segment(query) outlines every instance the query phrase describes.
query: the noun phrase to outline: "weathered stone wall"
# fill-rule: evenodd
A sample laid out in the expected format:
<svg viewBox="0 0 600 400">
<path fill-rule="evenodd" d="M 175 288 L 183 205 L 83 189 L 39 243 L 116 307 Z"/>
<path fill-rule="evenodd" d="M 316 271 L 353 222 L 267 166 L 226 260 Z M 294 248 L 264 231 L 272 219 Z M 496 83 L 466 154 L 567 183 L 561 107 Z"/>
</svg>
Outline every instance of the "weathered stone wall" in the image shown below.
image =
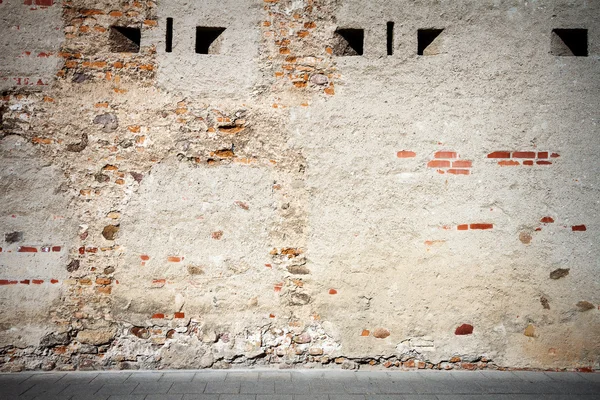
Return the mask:
<svg viewBox="0 0 600 400">
<path fill-rule="evenodd" d="M 561 0 L 539 2 L 499 1 L 218 0 L 202 1 L 0 0 L 0 200 L 0 363 L 2 370 L 43 369 L 223 368 L 252 365 L 466 369 L 485 368 L 600 369 L 600 228 L 599 205 L 600 2 Z M 203 55 L 196 52 L 196 27 L 226 28 Z M 342 40 L 337 29 L 364 29 L 364 52 Z M 417 40 L 422 29 L 444 29 L 427 48 Z M 587 55 L 570 56 L 569 40 L 581 43 L 587 34 Z M 552 29 L 587 29 L 565 32 L 575 35 L 562 40 Z M 133 28 L 130 41 L 112 27 Z M 167 20 L 173 18 L 172 41 L 168 37 Z"/>
</svg>

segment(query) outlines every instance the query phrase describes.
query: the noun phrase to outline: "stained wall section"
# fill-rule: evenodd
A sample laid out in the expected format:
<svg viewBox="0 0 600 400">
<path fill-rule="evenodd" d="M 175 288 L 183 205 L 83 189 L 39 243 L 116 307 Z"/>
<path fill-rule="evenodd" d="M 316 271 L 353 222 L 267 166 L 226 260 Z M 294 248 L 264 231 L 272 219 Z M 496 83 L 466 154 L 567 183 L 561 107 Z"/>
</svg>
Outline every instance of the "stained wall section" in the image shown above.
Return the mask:
<svg viewBox="0 0 600 400">
<path fill-rule="evenodd" d="M 531 368 L 592 370 L 599 368 L 598 227 L 596 192 L 600 185 L 597 162 L 600 35 L 597 4 L 554 1 L 542 4 L 489 1 L 441 3 L 335 1 L 331 0 L 184 2 L 102 2 L 80 0 L 43 6 L 3 1 L 0 7 L 6 26 L 24 26 L 23 31 L 40 33 L 35 23 L 44 12 L 62 29 L 42 43 L 32 36 L 17 36 L 19 46 L 6 39 L 0 77 L 45 76 L 44 84 L 25 88 L 12 78 L 4 80 L 2 99 L 2 199 L 7 208 L 0 220 L 4 242 L 0 253 L 1 361 L 3 370 L 39 369 L 226 368 L 245 366 L 430 369 Z M 587 28 L 589 54 L 585 58 L 552 55 L 552 29 Z M 112 52 L 110 30 L 114 26 L 140 29 L 139 52 Z M 338 29 L 364 29 L 364 55 L 341 56 Z M 226 28 L 207 55 L 194 52 L 196 27 Z M 21 64 L 21 48 L 47 49 L 57 55 L 36 63 Z M 441 29 L 441 33 L 422 56 L 417 54 L 419 29 Z M 166 18 L 173 18 L 173 51 L 166 52 Z M 393 54 L 388 55 L 386 29 L 394 21 Z"/>
</svg>

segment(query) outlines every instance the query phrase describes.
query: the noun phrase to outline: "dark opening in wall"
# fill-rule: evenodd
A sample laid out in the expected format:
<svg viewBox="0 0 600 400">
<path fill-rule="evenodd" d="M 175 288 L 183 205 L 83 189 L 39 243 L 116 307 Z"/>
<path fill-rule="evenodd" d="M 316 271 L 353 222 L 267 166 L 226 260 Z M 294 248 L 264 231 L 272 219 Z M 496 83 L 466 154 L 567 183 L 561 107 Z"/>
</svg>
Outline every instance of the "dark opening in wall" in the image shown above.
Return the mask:
<svg viewBox="0 0 600 400">
<path fill-rule="evenodd" d="M 443 29 L 418 29 L 418 55 L 430 55 L 439 54 L 439 49 L 434 46 L 434 42 L 443 31 Z"/>
<path fill-rule="evenodd" d="M 140 51 L 141 35 L 141 30 L 138 28 L 124 27 L 112 26 L 110 29 L 109 38 L 110 50 L 113 52 L 124 52 L 137 53 Z"/>
<path fill-rule="evenodd" d="M 218 52 L 216 47 L 214 46 L 215 42 L 219 37 L 227 28 L 213 27 L 196 27 L 196 41 L 195 52 L 198 54 L 214 54 Z"/>
<path fill-rule="evenodd" d="M 552 31 L 551 48 L 551 54 L 558 56 L 575 56 L 588 57 L 588 29 L 555 29 Z"/>
<path fill-rule="evenodd" d="M 389 21 L 391 22 L 387 22 L 387 54 L 388 56 L 393 55 L 394 37 L 394 22 Z"/>
<path fill-rule="evenodd" d="M 165 51 L 169 53 L 172 52 L 173 31 L 173 18 L 167 18 L 166 21 L 166 44 Z"/>
<path fill-rule="evenodd" d="M 346 29 L 339 29 L 335 31 L 335 43 L 333 47 L 333 54 L 337 56 L 350 56 L 363 55 L 364 39 L 364 29 L 356 29 L 348 28 Z"/>
</svg>

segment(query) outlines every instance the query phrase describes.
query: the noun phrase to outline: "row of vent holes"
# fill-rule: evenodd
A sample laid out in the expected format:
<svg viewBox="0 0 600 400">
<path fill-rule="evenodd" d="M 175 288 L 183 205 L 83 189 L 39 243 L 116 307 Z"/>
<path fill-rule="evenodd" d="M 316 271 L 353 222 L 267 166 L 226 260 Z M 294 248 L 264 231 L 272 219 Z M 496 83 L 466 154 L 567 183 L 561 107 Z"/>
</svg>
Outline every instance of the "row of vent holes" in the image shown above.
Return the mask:
<svg viewBox="0 0 600 400">
<path fill-rule="evenodd" d="M 575 56 L 588 57 L 588 33 L 587 29 L 553 29 L 551 43 L 551 54 L 559 56 Z M 335 34 L 346 43 L 338 44 L 334 50 L 335 55 L 342 56 L 363 55 L 364 47 L 364 29 L 338 29 Z M 418 46 L 417 51 L 417 55 L 424 55 L 424 52 L 443 31 L 443 29 L 419 29 L 417 35 Z M 393 55 L 394 43 L 394 22 L 387 22 L 387 56 Z"/>
<path fill-rule="evenodd" d="M 112 26 L 109 36 L 110 47 L 112 52 L 124 52 L 137 53 L 140 51 L 141 37 L 141 30 L 137 28 Z M 196 27 L 196 33 L 195 52 L 199 54 L 209 54 L 210 47 L 225 30 L 225 28 L 205 27 Z M 165 49 L 168 53 L 172 52 L 173 44 L 173 18 L 167 18 L 166 31 L 166 45 Z"/>
<path fill-rule="evenodd" d="M 554 29 L 552 32 L 551 53 L 558 56 L 588 56 L 588 29 Z M 130 52 L 135 53 L 140 52 L 141 30 L 137 28 L 112 26 L 109 38 L 112 52 Z M 339 29 L 335 32 L 339 42 L 334 47 L 334 55 L 339 56 L 363 55 L 364 49 L 364 29 Z M 196 35 L 195 52 L 199 54 L 209 54 L 210 47 L 225 30 L 225 28 L 213 27 L 196 27 Z M 417 34 L 418 38 L 418 44 L 417 55 L 423 55 L 426 48 L 442 33 L 444 29 L 420 29 Z M 394 22 L 387 22 L 387 55 L 393 55 L 394 43 Z M 167 18 L 166 43 L 166 52 L 172 52 L 173 38 L 173 18 Z"/>
</svg>

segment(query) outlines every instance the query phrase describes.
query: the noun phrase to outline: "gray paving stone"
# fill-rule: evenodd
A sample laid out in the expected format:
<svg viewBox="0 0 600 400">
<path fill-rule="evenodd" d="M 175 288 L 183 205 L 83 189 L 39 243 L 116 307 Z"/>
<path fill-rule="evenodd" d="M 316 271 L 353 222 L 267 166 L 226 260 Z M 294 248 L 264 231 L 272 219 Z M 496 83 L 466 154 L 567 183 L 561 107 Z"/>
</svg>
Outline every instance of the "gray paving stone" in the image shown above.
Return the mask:
<svg viewBox="0 0 600 400">
<path fill-rule="evenodd" d="M 99 373 L 98 376 L 91 381 L 93 383 L 99 383 L 116 384 L 125 382 L 131 374 L 131 372 L 108 372 L 104 373 Z"/>
<path fill-rule="evenodd" d="M 480 386 L 470 382 L 461 382 L 454 380 L 443 380 L 433 381 L 414 382 L 411 385 L 417 394 L 476 394 L 481 393 L 482 389 Z"/>
<path fill-rule="evenodd" d="M 138 383 L 107 383 L 100 388 L 96 394 L 102 395 L 106 394 L 110 396 L 117 395 L 127 395 L 131 394 L 136 387 L 137 387 Z"/>
<path fill-rule="evenodd" d="M 552 381 L 550 377 L 542 372 L 522 371 L 513 371 L 513 374 L 519 378 L 520 379 L 527 382 L 542 382 L 547 381 L 545 382 Z"/>
<path fill-rule="evenodd" d="M 195 376 L 195 372 L 165 372 L 159 380 L 159 381 L 176 382 L 191 382 Z"/>
<path fill-rule="evenodd" d="M 240 390 L 240 382 L 208 382 L 205 389 L 205 394 L 238 394 Z"/>
<path fill-rule="evenodd" d="M 287 381 L 283 382 L 275 382 L 275 394 L 290 394 L 292 395 L 297 394 L 301 395 L 310 393 L 309 381 L 304 381 L 296 382 L 294 381 L 290 382 Z"/>
<path fill-rule="evenodd" d="M 511 380 L 516 381 L 520 380 L 519 378 L 510 371 L 502 371 L 486 370 L 477 371 L 483 375 L 485 379 L 498 380 Z M 465 371 L 465 373 L 471 373 L 466 371 Z"/>
<path fill-rule="evenodd" d="M 88 394 L 76 394 L 71 397 L 71 400 L 107 400 L 109 396 L 108 395 Z"/>
<path fill-rule="evenodd" d="M 110 400 L 144 400 L 145 396 L 146 395 L 112 395 L 107 399 Z"/>
<path fill-rule="evenodd" d="M 292 379 L 292 373 L 290 372 L 276 371 L 266 371 L 264 372 L 260 372 L 259 375 L 259 381 L 291 381 Z"/>
<path fill-rule="evenodd" d="M 385 380 L 390 380 L 390 374 L 384 371 L 359 371 L 355 373 L 355 375 L 356 379 L 360 381 L 363 380 L 372 381 Z"/>
<path fill-rule="evenodd" d="M 259 372 L 243 372 L 239 371 L 241 372 L 231 372 L 227 373 L 226 380 L 227 381 L 234 381 L 238 382 L 243 381 L 258 381 L 259 379 Z"/>
<path fill-rule="evenodd" d="M 241 382 L 240 393 L 243 394 L 275 394 L 275 381 L 259 381 L 255 382 Z"/>
<path fill-rule="evenodd" d="M 324 375 L 323 371 L 314 371 L 309 370 L 305 371 L 293 371 L 292 374 L 292 380 L 293 382 L 298 381 L 312 381 L 317 380 L 324 379 Z"/>
<path fill-rule="evenodd" d="M 89 383 L 100 374 L 96 372 L 70 372 L 60 379 L 57 383 L 70 384 L 76 384 Z"/>
<path fill-rule="evenodd" d="M 62 395 L 73 395 L 77 394 L 78 395 L 93 394 L 97 392 L 104 384 L 76 383 L 74 384 L 69 384 L 64 390 L 59 393 Z"/>
<path fill-rule="evenodd" d="M 206 387 L 207 383 L 203 382 L 195 381 L 197 382 L 174 382 L 170 389 L 168 393 L 177 394 L 198 394 L 203 393 Z"/>
<path fill-rule="evenodd" d="M 200 371 L 196 373 L 193 379 L 193 381 L 213 382 L 220 381 L 225 381 L 225 380 L 227 376 L 227 372 L 225 371 Z"/>
<path fill-rule="evenodd" d="M 151 394 L 146 396 L 145 400 L 182 400 L 183 396 L 183 394 Z"/>
<path fill-rule="evenodd" d="M 158 382 L 163 375 L 163 373 L 161 372 L 135 372 L 137 373 L 133 373 L 127 378 L 126 383 L 135 382 L 140 382 L 138 383 L 147 382 Z"/>
<path fill-rule="evenodd" d="M 400 394 L 396 395 L 392 394 L 384 394 L 380 395 L 367 395 L 366 398 L 368 400 L 437 400 L 437 397 L 434 395 L 424 395 L 404 394 Z"/>
<path fill-rule="evenodd" d="M 366 399 L 365 395 L 351 394 L 330 394 L 329 396 L 329 400 L 364 400 Z"/>
<path fill-rule="evenodd" d="M 131 394 L 166 394 L 169 390 L 173 384 L 172 382 L 140 382 Z"/>
<path fill-rule="evenodd" d="M 7 383 L 19 383 L 24 381 L 32 376 L 34 374 L 28 373 L 0 373 L 0 385 Z"/>
<path fill-rule="evenodd" d="M 404 382 L 409 381 L 422 380 L 422 376 L 416 371 L 393 371 L 388 374 L 391 380 L 391 381 L 398 382 Z"/>
<path fill-rule="evenodd" d="M 34 383 L 30 383 L 24 382 L 23 383 L 11 382 L 8 383 L 0 382 L 2 386 L 2 393 L 6 396 L 10 395 L 13 396 L 17 396 L 27 391 L 35 385 Z"/>
<path fill-rule="evenodd" d="M 339 383 L 339 381 L 331 381 L 326 379 L 326 380 L 319 381 L 309 382 L 309 385 L 311 393 L 320 394 L 334 394 L 345 393 L 345 386 L 343 383 Z"/>
<path fill-rule="evenodd" d="M 545 372 L 544 374 L 554 381 L 561 382 L 586 382 L 585 378 L 576 372 Z"/>
<path fill-rule="evenodd" d="M 416 393 L 416 392 L 412 385 L 408 382 L 385 382 L 383 381 L 377 384 L 378 389 L 381 394 L 407 394 Z"/>
<path fill-rule="evenodd" d="M 28 382 L 35 383 L 54 383 L 66 376 L 66 373 L 38 373 L 31 375 L 27 380 Z"/>
<path fill-rule="evenodd" d="M 357 381 L 353 382 L 350 382 L 344 386 L 345 392 L 349 394 L 376 394 L 380 393 L 379 387 L 379 383 L 375 381 Z"/>
<path fill-rule="evenodd" d="M 219 400 L 254 400 L 256 399 L 256 395 L 254 394 L 222 394 L 219 396 Z"/>
<path fill-rule="evenodd" d="M 193 394 L 184 394 L 183 399 L 184 400 L 218 400 L 219 396 L 220 395 L 213 395 Z"/>
<path fill-rule="evenodd" d="M 296 400 L 327 400 L 329 399 L 328 395 L 322 394 L 308 394 L 304 395 L 293 395 L 293 399 Z"/>
<path fill-rule="evenodd" d="M 596 372 L 594 373 L 579 373 L 580 376 L 587 380 L 594 382 L 600 383 L 600 372 Z"/>
<path fill-rule="evenodd" d="M 446 371 L 432 371 L 428 370 L 426 371 L 421 371 L 417 372 L 418 376 L 422 378 L 423 379 L 430 381 L 456 381 L 455 377 L 451 374 L 450 374 Z"/>
<path fill-rule="evenodd" d="M 271 395 L 267 395 L 259 394 L 256 396 L 256 400 L 293 400 L 293 395 L 279 394 Z"/>
<path fill-rule="evenodd" d="M 44 394 L 48 396 L 53 395 L 57 395 L 69 385 L 63 384 L 52 383 L 46 382 L 41 382 L 33 385 L 33 386 L 19 396 L 26 398 L 35 398 L 36 396 Z"/>
</svg>

